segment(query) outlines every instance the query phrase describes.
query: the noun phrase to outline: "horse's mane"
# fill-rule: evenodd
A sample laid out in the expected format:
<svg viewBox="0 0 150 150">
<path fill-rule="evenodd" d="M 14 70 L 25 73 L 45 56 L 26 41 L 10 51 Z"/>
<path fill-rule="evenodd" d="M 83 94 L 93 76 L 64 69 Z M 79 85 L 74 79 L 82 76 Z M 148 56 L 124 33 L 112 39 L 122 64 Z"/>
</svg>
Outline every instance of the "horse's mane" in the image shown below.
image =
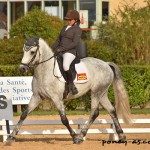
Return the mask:
<svg viewBox="0 0 150 150">
<path fill-rule="evenodd" d="M 41 38 L 39 40 L 39 44 L 43 44 L 44 45 L 46 49 L 48 49 L 54 53 L 53 49 L 52 49 L 48 43 L 48 42 Z"/>
</svg>

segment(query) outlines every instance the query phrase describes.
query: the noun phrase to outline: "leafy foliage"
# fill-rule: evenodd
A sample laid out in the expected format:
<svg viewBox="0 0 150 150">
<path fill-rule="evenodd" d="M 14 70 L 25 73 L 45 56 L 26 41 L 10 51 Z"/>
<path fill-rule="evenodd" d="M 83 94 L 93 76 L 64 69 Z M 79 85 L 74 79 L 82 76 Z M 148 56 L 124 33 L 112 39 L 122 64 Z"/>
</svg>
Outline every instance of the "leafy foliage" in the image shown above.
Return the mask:
<svg viewBox="0 0 150 150">
<path fill-rule="evenodd" d="M 46 12 L 39 10 L 40 9 L 36 7 L 31 11 L 29 12 L 24 16 L 16 21 L 16 22 L 12 27 L 10 31 L 10 36 L 13 37 L 19 36 L 22 37 L 25 33 L 32 37 L 36 35 L 38 35 L 43 38 L 45 39 L 54 40 L 58 35 L 60 31 L 60 30 L 64 24 L 64 22 L 60 19 L 56 17 L 52 16 L 49 16 Z"/>
<path fill-rule="evenodd" d="M 107 45 L 109 46 L 112 51 L 112 58 L 116 63 L 123 64 L 150 64 L 150 50 L 149 52 L 150 46 L 150 12 L 150 0 L 147 0 L 147 7 L 137 10 L 136 7 L 136 3 L 134 3 L 130 6 L 125 4 L 124 6 L 118 9 L 114 15 L 110 17 L 108 23 L 99 25 L 99 35 L 100 41 L 102 41 Z"/>
<path fill-rule="evenodd" d="M 27 76 L 31 75 L 29 76 L 33 75 L 33 72 L 32 71 L 28 73 L 23 73 L 19 71 L 19 66 L 17 65 L 1 65 L 0 68 L 0 76 Z"/>
<path fill-rule="evenodd" d="M 125 66 L 123 67 L 122 68 L 122 72 L 124 79 L 125 84 L 130 98 L 130 104 L 132 107 L 135 106 L 141 106 L 139 107 L 144 108 L 148 101 L 150 101 L 150 71 L 150 67 L 148 66 Z"/>
<path fill-rule="evenodd" d="M 109 46 L 105 45 L 102 41 L 84 41 L 87 43 L 88 55 L 89 57 L 93 57 L 101 59 L 105 61 L 113 61 L 112 56 L 112 51 Z"/>
<path fill-rule="evenodd" d="M 6 40 L 7 39 L 1 40 L 0 41 L 0 54 L 1 52 L 0 59 L 0 64 L 3 65 L 14 64 L 12 65 L 18 64 L 20 63 L 23 55 L 23 43 L 25 42 L 23 38 L 21 38 L 15 37 L 17 38 L 13 38 Z"/>
</svg>

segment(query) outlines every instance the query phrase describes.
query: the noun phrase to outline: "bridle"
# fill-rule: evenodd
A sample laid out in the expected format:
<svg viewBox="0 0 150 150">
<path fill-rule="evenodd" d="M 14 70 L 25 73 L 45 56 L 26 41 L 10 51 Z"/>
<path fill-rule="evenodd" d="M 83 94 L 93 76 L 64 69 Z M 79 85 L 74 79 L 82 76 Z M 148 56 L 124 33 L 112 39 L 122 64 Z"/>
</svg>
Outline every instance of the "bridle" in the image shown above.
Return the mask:
<svg viewBox="0 0 150 150">
<path fill-rule="evenodd" d="M 55 59 L 56 55 L 54 55 L 47 59 L 43 61 L 35 63 L 33 66 L 32 63 L 36 57 L 36 56 L 39 51 L 39 46 L 40 48 L 39 44 L 38 44 L 31 46 L 27 46 L 25 43 L 24 45 L 24 50 L 26 51 L 30 51 L 33 47 L 37 47 L 37 48 L 34 55 L 28 64 L 22 63 L 20 64 L 26 66 L 29 68 L 33 68 L 32 67 L 38 66 L 38 65 L 48 61 L 54 57 Z"/>
<path fill-rule="evenodd" d="M 31 68 L 33 68 L 37 66 L 50 60 L 53 58 L 54 58 L 54 64 L 53 71 L 53 75 L 58 79 L 62 77 L 57 76 L 54 74 L 54 70 L 55 66 L 58 53 L 55 53 L 54 55 L 47 59 L 40 62 L 38 62 L 33 65 L 32 63 L 34 60 L 38 52 L 40 53 L 39 50 L 39 46 L 40 48 L 39 43 L 35 43 L 37 44 L 30 46 L 26 46 L 28 45 L 24 44 L 24 50 L 26 51 L 30 51 L 33 47 L 37 47 L 37 48 L 34 55 L 28 64 L 22 63 L 20 64 L 26 66 L 30 69 Z"/>
</svg>

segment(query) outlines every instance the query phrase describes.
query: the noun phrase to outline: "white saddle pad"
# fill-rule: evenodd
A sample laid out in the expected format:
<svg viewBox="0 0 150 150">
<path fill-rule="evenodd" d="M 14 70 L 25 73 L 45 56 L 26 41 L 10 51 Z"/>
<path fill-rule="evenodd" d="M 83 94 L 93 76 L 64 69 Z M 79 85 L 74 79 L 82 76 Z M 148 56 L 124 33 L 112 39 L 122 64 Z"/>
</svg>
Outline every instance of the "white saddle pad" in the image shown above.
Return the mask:
<svg viewBox="0 0 150 150">
<path fill-rule="evenodd" d="M 85 64 L 81 61 L 79 62 L 81 63 L 75 64 L 75 68 L 77 73 L 76 77 L 74 81 L 74 83 L 84 83 L 88 81 L 89 79 L 89 74 Z M 54 70 L 54 75 L 58 77 L 58 79 L 62 82 L 66 82 L 62 75 L 61 74 L 57 61 L 56 62 Z"/>
</svg>

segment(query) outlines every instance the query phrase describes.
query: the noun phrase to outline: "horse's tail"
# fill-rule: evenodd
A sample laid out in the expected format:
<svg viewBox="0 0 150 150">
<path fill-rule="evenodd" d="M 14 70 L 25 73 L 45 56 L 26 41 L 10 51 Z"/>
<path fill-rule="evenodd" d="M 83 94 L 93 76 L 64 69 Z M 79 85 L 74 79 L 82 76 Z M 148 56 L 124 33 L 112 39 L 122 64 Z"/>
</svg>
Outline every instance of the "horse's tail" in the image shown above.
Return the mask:
<svg viewBox="0 0 150 150">
<path fill-rule="evenodd" d="M 111 62 L 108 63 L 112 70 L 113 70 L 114 74 L 114 78 L 113 85 L 115 96 L 115 106 L 118 117 L 119 116 L 125 121 L 123 122 L 130 123 L 132 122 L 131 116 L 131 112 L 130 109 L 129 100 L 126 90 L 124 86 L 123 81 L 121 77 L 121 73 L 119 67 L 115 64 Z"/>
</svg>

